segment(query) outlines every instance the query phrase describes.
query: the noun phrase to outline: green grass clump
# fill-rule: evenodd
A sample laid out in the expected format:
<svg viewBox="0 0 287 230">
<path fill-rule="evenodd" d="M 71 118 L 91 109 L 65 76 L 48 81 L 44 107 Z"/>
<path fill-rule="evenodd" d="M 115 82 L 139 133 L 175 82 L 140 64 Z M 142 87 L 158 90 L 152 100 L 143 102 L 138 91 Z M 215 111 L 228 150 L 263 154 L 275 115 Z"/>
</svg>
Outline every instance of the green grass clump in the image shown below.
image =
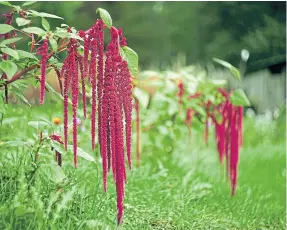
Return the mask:
<svg viewBox="0 0 287 230">
<path fill-rule="evenodd" d="M 128 182 L 126 186 L 125 209 L 123 229 L 285 229 L 286 203 L 285 134 L 277 135 L 277 123 L 263 124 L 251 119 L 245 119 L 245 139 L 243 148 L 240 156 L 238 185 L 236 195 L 232 198 L 228 182 L 225 176 L 224 167 L 220 165 L 213 135 L 210 133 L 210 141 L 208 146 L 203 146 L 202 133 L 194 131 L 190 144 L 186 128 L 179 126 L 177 136 L 170 141 L 170 137 L 166 136 L 164 147 L 154 145 L 154 141 L 159 137 L 155 134 L 142 133 L 142 160 L 141 168 L 133 168 L 132 172 L 127 173 Z M 95 158 L 95 162 L 80 158 L 78 168 L 74 169 L 72 163 L 72 156 L 67 153 L 63 158 L 63 169 L 58 169 L 54 161 L 53 151 L 45 146 L 40 150 L 39 167 L 32 164 L 33 149 L 26 146 L 5 146 L 6 141 L 23 141 L 31 143 L 37 139 L 38 131 L 28 125 L 29 121 L 38 119 L 34 116 L 40 116 L 50 120 L 54 117 L 61 117 L 62 110 L 61 106 L 47 104 L 42 107 L 34 107 L 28 110 L 24 107 L 10 106 L 3 120 L 0 136 L 0 229 L 114 229 L 116 225 L 116 194 L 111 175 L 108 181 L 108 193 L 103 193 L 101 166 L 98 150 L 93 153 L 90 147 L 89 128 L 89 121 L 82 120 L 82 126 L 79 132 L 79 145 Z"/>
</svg>

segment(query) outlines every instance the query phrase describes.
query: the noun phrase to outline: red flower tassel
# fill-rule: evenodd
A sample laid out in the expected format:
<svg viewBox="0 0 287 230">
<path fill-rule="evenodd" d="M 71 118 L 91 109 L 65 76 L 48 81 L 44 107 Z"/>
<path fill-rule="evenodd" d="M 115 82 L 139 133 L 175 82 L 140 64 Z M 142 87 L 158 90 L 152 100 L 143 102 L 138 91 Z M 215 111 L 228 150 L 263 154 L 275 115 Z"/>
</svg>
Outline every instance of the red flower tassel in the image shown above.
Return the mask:
<svg viewBox="0 0 287 230">
<path fill-rule="evenodd" d="M 63 64 L 63 66 L 61 72 L 61 78 L 65 79 L 64 80 L 64 87 L 63 91 L 64 101 L 64 139 L 64 144 L 65 150 L 67 150 L 68 138 L 68 97 L 69 89 L 71 82 L 71 74 L 69 73 L 70 67 L 70 63 L 71 59 L 69 55 L 68 55 Z"/>
<path fill-rule="evenodd" d="M 74 162 L 74 166 L 76 169 L 77 165 L 77 117 L 78 99 L 78 66 L 76 60 L 76 52 L 75 47 L 73 47 L 72 54 L 72 62 L 71 64 L 73 81 L 72 79 L 72 100 L 73 118 L 73 144 Z"/>
<path fill-rule="evenodd" d="M 44 39 L 43 44 L 39 47 L 37 51 L 37 55 L 41 55 L 41 79 L 40 96 L 40 104 L 42 105 L 44 102 L 45 91 L 46 75 L 46 68 L 48 57 L 48 38 Z"/>
<path fill-rule="evenodd" d="M 77 57 L 77 63 L 78 63 L 81 76 L 82 92 L 82 97 L 83 107 L 84 119 L 86 119 L 86 95 L 85 82 L 83 62 L 83 57 L 79 55 Z"/>
</svg>

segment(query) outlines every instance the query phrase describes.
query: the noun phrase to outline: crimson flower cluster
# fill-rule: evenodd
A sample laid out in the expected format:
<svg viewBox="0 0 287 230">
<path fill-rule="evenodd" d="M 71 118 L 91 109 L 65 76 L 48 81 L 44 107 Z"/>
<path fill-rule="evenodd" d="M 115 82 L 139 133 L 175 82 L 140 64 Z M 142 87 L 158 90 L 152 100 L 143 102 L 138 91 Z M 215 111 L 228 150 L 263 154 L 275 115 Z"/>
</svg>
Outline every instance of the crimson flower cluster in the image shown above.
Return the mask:
<svg viewBox="0 0 287 230">
<path fill-rule="evenodd" d="M 201 104 L 204 106 L 206 113 L 205 127 L 204 134 L 204 140 L 207 145 L 208 138 L 209 125 L 209 120 L 211 120 L 215 127 L 215 134 L 219 156 L 220 162 L 222 164 L 225 157 L 226 160 L 226 170 L 229 176 L 231 187 L 232 192 L 232 196 L 234 196 L 237 183 L 238 162 L 239 158 L 239 151 L 242 146 L 242 142 L 243 138 L 242 136 L 243 118 L 243 107 L 233 105 L 230 100 L 230 94 L 223 89 L 218 89 L 219 95 L 222 95 L 223 99 L 221 103 L 215 106 L 210 100 Z M 190 108 L 186 108 L 186 116 L 185 123 L 189 129 L 189 136 L 193 117 L 197 112 Z M 188 100 L 193 99 L 197 99 L 203 96 L 202 93 L 196 93 L 187 97 Z M 221 122 L 218 122 L 215 115 L 217 112 L 222 117 Z"/>
<path fill-rule="evenodd" d="M 81 82 L 82 98 L 85 118 L 86 116 L 86 98 L 85 79 L 90 85 L 92 90 L 91 101 L 91 113 L 90 117 L 91 123 L 91 137 L 92 149 L 95 149 L 96 131 L 96 119 L 98 126 L 98 137 L 102 162 L 104 191 L 107 191 L 107 173 L 112 169 L 113 176 L 116 187 L 117 194 L 118 224 L 122 223 L 124 192 L 124 187 L 126 180 L 125 157 L 125 148 L 126 151 L 129 169 L 131 169 L 131 138 L 132 106 L 132 89 L 131 78 L 127 62 L 120 56 L 120 47 L 127 45 L 126 39 L 123 35 L 122 30 L 114 27 L 110 27 L 110 41 L 106 48 L 106 52 L 104 52 L 104 30 L 105 26 L 102 20 L 98 20 L 95 25 L 88 30 L 79 32 L 79 36 L 83 38 L 84 42 L 84 52 L 82 57 L 78 51 L 79 43 L 74 39 L 70 39 L 68 47 L 68 54 L 63 64 L 60 77 L 64 82 L 63 86 L 64 108 L 64 145 L 67 150 L 68 142 L 68 104 L 69 88 L 72 92 L 73 122 L 73 144 L 74 166 L 77 167 L 77 120 L 78 98 L 79 90 L 78 83 Z"/>
<path fill-rule="evenodd" d="M 37 55 L 40 55 L 41 57 L 41 75 L 40 84 L 41 82 L 40 91 L 40 104 L 42 105 L 44 102 L 45 88 L 46 78 L 46 74 L 47 62 L 49 58 L 48 52 L 49 46 L 48 42 L 48 38 L 47 38 L 43 40 L 43 44 L 37 49 Z"/>
<path fill-rule="evenodd" d="M 229 172 L 230 184 L 231 182 L 232 195 L 234 195 L 237 183 L 237 176 L 239 155 L 239 151 L 242 146 L 242 137 L 243 115 L 243 106 L 236 106 L 231 103 L 229 97 L 230 94 L 223 90 L 224 89 L 219 89 L 219 91 L 224 97 L 226 101 L 218 106 L 219 111 L 222 116 L 222 121 L 223 122 L 219 123 L 215 121 L 215 125 L 217 146 L 219 154 L 220 161 L 222 164 L 225 157 L 226 161 L 227 172 Z"/>
<path fill-rule="evenodd" d="M 51 140 L 52 140 L 62 145 L 64 144 L 64 143 L 61 138 L 62 137 L 56 134 L 51 134 L 53 135 L 50 135 Z M 62 157 L 61 153 L 59 153 L 56 149 L 55 152 L 55 159 L 59 166 L 61 167 L 62 165 Z"/>
<path fill-rule="evenodd" d="M 124 132 L 123 134 L 124 125 L 123 120 L 125 120 L 126 142 L 127 157 L 128 159 L 129 167 L 131 170 L 131 127 L 132 105 L 132 89 L 129 70 L 127 62 L 120 57 L 120 45 L 125 45 L 126 43 L 125 39 L 122 35 L 122 31 L 111 26 L 110 33 L 111 40 L 107 48 L 105 66 L 103 82 L 99 83 L 103 92 L 98 93 L 103 96 L 99 100 L 100 107 L 98 113 L 101 114 L 98 121 L 100 136 L 99 140 L 103 167 L 103 176 L 104 188 L 106 191 L 107 182 L 106 180 L 107 172 L 112 168 L 115 184 L 116 182 L 118 217 L 118 223 L 121 223 L 123 212 L 124 185 L 126 180 L 126 176 L 124 154 Z"/>
</svg>

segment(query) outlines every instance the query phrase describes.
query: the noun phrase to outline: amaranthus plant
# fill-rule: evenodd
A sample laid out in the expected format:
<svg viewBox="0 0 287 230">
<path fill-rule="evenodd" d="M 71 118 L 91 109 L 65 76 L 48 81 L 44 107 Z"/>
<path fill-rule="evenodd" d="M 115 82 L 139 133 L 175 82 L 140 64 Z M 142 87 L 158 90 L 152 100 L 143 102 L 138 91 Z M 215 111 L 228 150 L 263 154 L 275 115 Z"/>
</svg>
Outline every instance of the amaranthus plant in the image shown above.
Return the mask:
<svg viewBox="0 0 287 230">
<path fill-rule="evenodd" d="M 188 129 L 189 139 L 192 143 L 192 129 L 202 133 L 203 137 L 203 142 L 207 144 L 210 137 L 210 133 L 214 125 L 216 143 L 220 161 L 223 164 L 226 159 L 226 171 L 230 180 L 232 195 L 234 195 L 237 181 L 237 175 L 240 149 L 243 143 L 243 106 L 248 106 L 249 102 L 241 88 L 228 89 L 226 80 L 213 79 L 204 71 L 200 68 L 189 66 L 176 71 L 166 71 L 161 73 L 147 72 L 141 73 L 140 77 L 147 80 L 143 80 L 139 87 L 142 85 L 141 89 L 135 88 L 135 94 L 141 106 L 147 109 L 140 111 L 146 112 L 147 119 L 142 123 L 142 132 L 149 131 L 151 134 L 153 129 L 157 130 L 152 134 L 157 136 L 152 144 L 170 152 L 179 149 L 175 140 L 179 131 L 179 126 L 186 124 Z M 240 76 L 239 71 L 228 63 L 215 59 L 221 64 L 229 68 L 236 77 Z M 157 135 L 158 131 L 165 135 Z M 152 95 L 147 94 L 152 91 Z"/>
<path fill-rule="evenodd" d="M 63 100 L 64 124 L 64 139 L 57 135 L 52 135 L 51 139 L 65 146 L 66 151 L 71 140 L 73 144 L 74 167 L 77 167 L 77 152 L 78 146 L 77 135 L 78 131 L 77 124 L 77 115 L 79 106 L 81 102 L 85 119 L 87 114 L 86 83 L 92 89 L 91 96 L 91 113 L 90 117 L 91 127 L 91 144 L 94 151 L 97 133 L 102 161 L 104 190 L 107 190 L 107 173 L 111 167 L 117 192 L 118 225 L 122 222 L 123 210 L 124 186 L 126 181 L 125 160 L 125 148 L 128 161 L 129 169 L 131 169 L 131 143 L 132 93 L 131 74 L 136 75 L 138 58 L 136 53 L 127 46 L 127 40 L 124 36 L 123 30 L 112 26 L 112 20 L 108 12 L 100 7 L 97 11 L 101 17 L 86 31 L 78 30 L 74 27 L 63 24 L 52 31 L 46 18 L 53 18 L 61 20 L 62 18 L 54 15 L 27 9 L 34 2 L 26 2 L 21 7 L 12 5 L 8 2 L 0 2 L 11 10 L 2 16 L 6 18 L 5 24 L 0 24 L 0 38 L 1 56 L 0 69 L 1 78 L 0 87 L 4 89 L 6 103 L 8 103 L 9 93 L 9 88 L 14 82 L 25 78 L 29 75 L 34 77 L 35 81 L 40 82 L 40 104 L 45 103 L 45 94 L 49 86 L 46 81 L 47 72 L 53 69 L 57 75 L 61 92 L 60 96 Z M 72 140 L 68 136 L 68 125 L 69 95 L 71 91 L 73 134 Z M 29 51 L 17 50 L 17 42 L 24 37 L 30 39 Z M 105 29 L 109 30 L 110 38 L 109 44 L 105 47 L 104 43 Z M 56 58 L 59 53 L 66 53 L 65 59 L 62 64 Z M 42 28 L 33 26 L 33 20 L 41 18 Z M 56 149 L 56 158 L 58 165 L 62 165 L 61 155 Z M 82 97 L 82 102 L 78 98 L 81 91 Z"/>
</svg>

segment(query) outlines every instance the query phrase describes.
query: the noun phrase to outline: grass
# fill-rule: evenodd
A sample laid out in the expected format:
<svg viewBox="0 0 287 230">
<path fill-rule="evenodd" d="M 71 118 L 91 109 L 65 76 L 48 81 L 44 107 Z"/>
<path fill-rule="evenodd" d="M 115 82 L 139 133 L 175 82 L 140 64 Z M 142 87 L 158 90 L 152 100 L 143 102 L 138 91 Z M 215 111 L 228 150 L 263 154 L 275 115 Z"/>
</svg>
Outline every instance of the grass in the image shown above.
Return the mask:
<svg viewBox="0 0 287 230">
<path fill-rule="evenodd" d="M 245 141 L 240 158 L 238 187 L 235 196 L 231 197 L 228 183 L 225 177 L 224 166 L 220 166 L 212 133 L 208 147 L 202 144 L 202 133 L 194 132 L 191 145 L 186 130 L 181 127 L 177 137 L 170 142 L 167 135 L 162 147 L 157 139 L 159 135 L 142 133 L 142 163 L 140 168 L 134 167 L 133 171 L 128 173 L 128 182 L 126 186 L 125 211 L 123 229 L 260 229 L 285 229 L 286 203 L 286 196 L 285 133 L 281 135 L 276 134 L 277 127 L 275 123 L 263 125 L 254 120 L 246 119 L 245 126 Z M 58 177 L 55 173 L 51 173 L 50 168 L 45 168 L 46 163 L 53 162 L 54 155 L 50 149 L 44 147 L 39 154 L 43 161 L 41 168 L 36 171 L 31 164 L 31 148 L 21 147 L 0 148 L 0 229 L 116 229 L 116 219 L 115 189 L 110 175 L 108 183 L 108 192 L 104 194 L 101 179 L 101 168 L 98 153 L 92 153 L 90 146 L 89 125 L 87 120 L 84 124 L 87 129 L 79 131 L 79 145 L 96 159 L 96 163 L 80 159 L 78 168 L 74 169 L 72 165 L 72 157 L 68 154 L 63 156 L 63 170 L 66 178 L 57 184 L 50 175 Z M 56 104 L 30 108 L 11 105 L 8 109 L 8 115 L 4 116 L 0 139 L 4 143 L 9 140 L 24 140 L 33 142 L 37 137 L 37 131 L 27 125 L 28 121 L 35 120 L 34 116 L 42 116 L 50 120 L 54 117 L 61 117 L 61 107 Z M 153 144 L 156 140 L 157 146 Z M 284 125 L 280 123 L 278 127 Z"/>
</svg>

